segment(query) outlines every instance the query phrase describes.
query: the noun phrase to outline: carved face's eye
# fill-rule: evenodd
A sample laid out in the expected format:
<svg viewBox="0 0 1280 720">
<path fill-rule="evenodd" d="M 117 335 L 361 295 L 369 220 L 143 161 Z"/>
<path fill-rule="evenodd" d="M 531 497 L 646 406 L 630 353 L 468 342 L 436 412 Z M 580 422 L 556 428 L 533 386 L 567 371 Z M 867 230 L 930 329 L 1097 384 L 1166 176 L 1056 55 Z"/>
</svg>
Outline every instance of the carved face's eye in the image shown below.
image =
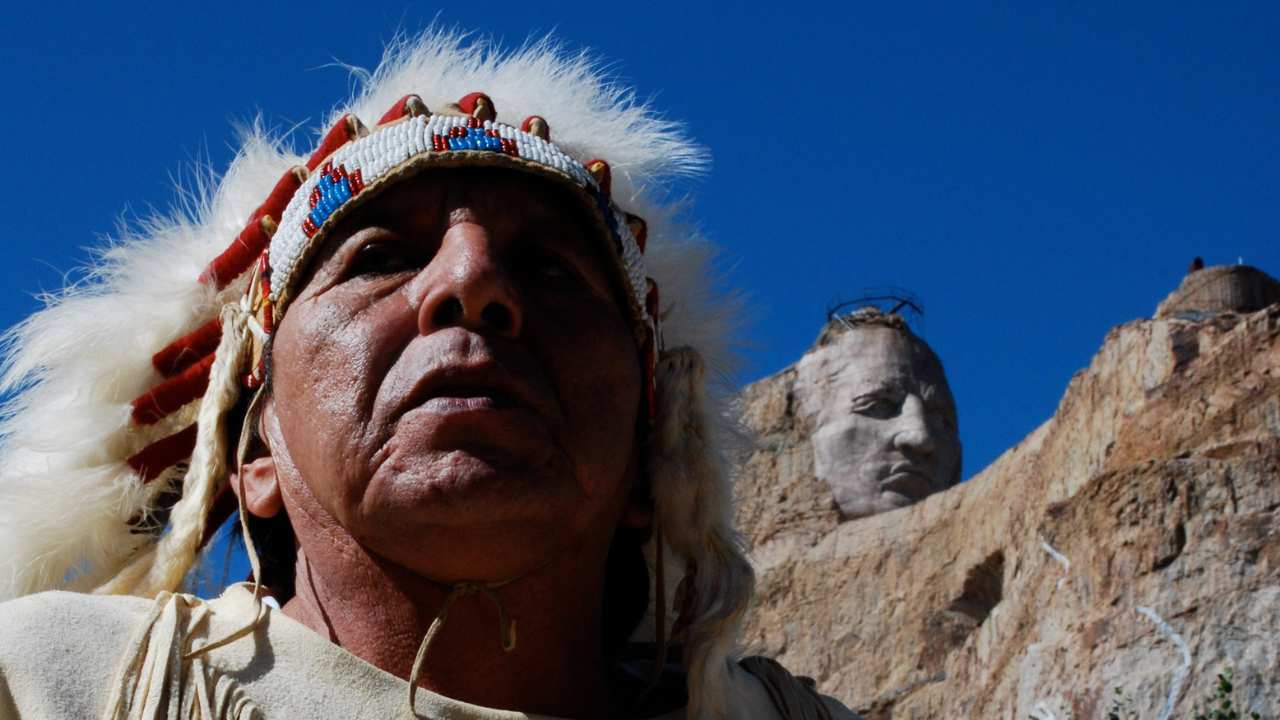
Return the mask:
<svg viewBox="0 0 1280 720">
<path fill-rule="evenodd" d="M 859 396 L 853 400 L 851 410 L 858 414 L 879 419 L 886 419 L 894 416 L 899 412 L 902 402 L 902 394 L 887 390 L 881 390 Z"/>
</svg>

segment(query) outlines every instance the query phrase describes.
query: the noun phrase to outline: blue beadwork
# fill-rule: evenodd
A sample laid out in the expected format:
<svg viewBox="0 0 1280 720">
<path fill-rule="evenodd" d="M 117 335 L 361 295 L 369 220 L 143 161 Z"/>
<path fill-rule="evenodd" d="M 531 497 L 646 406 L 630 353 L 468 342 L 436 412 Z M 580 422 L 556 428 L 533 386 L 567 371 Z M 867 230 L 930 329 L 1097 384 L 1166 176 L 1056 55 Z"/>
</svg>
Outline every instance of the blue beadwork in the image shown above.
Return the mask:
<svg viewBox="0 0 1280 720">
<path fill-rule="evenodd" d="M 483 128 L 463 128 L 464 133 L 456 137 L 451 136 L 447 139 L 449 150 L 477 150 L 502 152 L 501 138 L 488 135 Z"/>
<path fill-rule="evenodd" d="M 326 219 L 353 195 L 349 179 L 344 173 L 335 181 L 333 175 L 326 173 L 316 185 L 321 194 L 314 208 L 310 211 L 309 216 L 315 227 L 320 227 Z"/>
</svg>

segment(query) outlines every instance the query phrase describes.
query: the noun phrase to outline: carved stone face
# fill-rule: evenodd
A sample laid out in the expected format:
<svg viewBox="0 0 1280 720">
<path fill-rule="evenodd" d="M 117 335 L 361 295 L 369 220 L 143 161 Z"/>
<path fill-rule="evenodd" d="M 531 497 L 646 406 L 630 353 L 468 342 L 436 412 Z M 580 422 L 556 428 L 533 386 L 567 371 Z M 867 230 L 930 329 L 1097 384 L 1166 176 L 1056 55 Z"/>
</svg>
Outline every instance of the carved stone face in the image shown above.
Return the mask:
<svg viewBox="0 0 1280 720">
<path fill-rule="evenodd" d="M 809 419 L 816 475 L 830 486 L 844 519 L 862 517 L 912 504 L 959 481 L 961 453 L 955 405 L 939 360 L 923 342 L 905 330 L 868 323 L 846 331 L 802 358 L 798 368 L 800 411 Z"/>
</svg>

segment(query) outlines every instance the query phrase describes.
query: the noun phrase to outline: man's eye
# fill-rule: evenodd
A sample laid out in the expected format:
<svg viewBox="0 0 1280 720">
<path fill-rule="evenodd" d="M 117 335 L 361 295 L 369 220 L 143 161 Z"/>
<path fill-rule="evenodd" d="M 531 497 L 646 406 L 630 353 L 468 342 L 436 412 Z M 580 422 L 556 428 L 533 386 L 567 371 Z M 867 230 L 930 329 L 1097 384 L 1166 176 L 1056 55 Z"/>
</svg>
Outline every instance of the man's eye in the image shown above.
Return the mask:
<svg viewBox="0 0 1280 720">
<path fill-rule="evenodd" d="M 358 249 L 348 266 L 347 273 L 349 277 L 372 275 L 385 275 L 408 269 L 409 262 L 396 245 L 388 242 L 369 242 Z"/>
<path fill-rule="evenodd" d="M 531 252 L 523 258 L 524 274 L 535 286 L 557 289 L 567 289 L 579 287 L 581 283 L 577 274 L 568 262 L 548 252 Z"/>
</svg>

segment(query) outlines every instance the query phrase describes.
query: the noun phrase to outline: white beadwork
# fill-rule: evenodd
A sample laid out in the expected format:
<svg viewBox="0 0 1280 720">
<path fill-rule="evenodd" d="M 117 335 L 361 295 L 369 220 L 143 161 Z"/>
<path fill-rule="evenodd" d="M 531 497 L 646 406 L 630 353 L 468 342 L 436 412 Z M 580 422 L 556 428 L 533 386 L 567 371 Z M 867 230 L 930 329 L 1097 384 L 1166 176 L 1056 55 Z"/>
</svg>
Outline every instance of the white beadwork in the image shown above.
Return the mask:
<svg viewBox="0 0 1280 720">
<path fill-rule="evenodd" d="M 373 186 L 385 173 L 420 154 L 455 155 L 478 151 L 468 150 L 434 151 L 431 138 L 435 135 L 447 137 L 451 128 L 468 126 L 468 118 L 450 115 L 419 116 L 376 130 L 367 136 L 350 142 L 336 150 L 323 164 L 336 168 L 342 166 L 349 176 L 359 170 L 365 186 Z M 282 215 L 278 229 L 270 242 L 269 260 L 272 268 L 271 301 L 277 302 L 282 291 L 292 285 L 304 254 L 308 252 L 312 239 L 303 232 L 303 224 L 311 210 L 310 199 L 313 190 L 325 175 L 314 171 L 295 193 Z M 496 130 L 499 137 L 514 141 L 519 158 L 535 162 L 564 176 L 594 195 L 600 191 L 598 185 L 584 166 L 547 141 L 511 126 L 486 120 L 480 130 Z M 642 321 L 648 321 L 645 309 L 645 272 L 642 254 L 621 212 L 611 205 L 610 209 L 621 246 L 621 258 L 634 305 Z M 504 157 L 509 156 L 491 151 L 479 151 Z"/>
</svg>

